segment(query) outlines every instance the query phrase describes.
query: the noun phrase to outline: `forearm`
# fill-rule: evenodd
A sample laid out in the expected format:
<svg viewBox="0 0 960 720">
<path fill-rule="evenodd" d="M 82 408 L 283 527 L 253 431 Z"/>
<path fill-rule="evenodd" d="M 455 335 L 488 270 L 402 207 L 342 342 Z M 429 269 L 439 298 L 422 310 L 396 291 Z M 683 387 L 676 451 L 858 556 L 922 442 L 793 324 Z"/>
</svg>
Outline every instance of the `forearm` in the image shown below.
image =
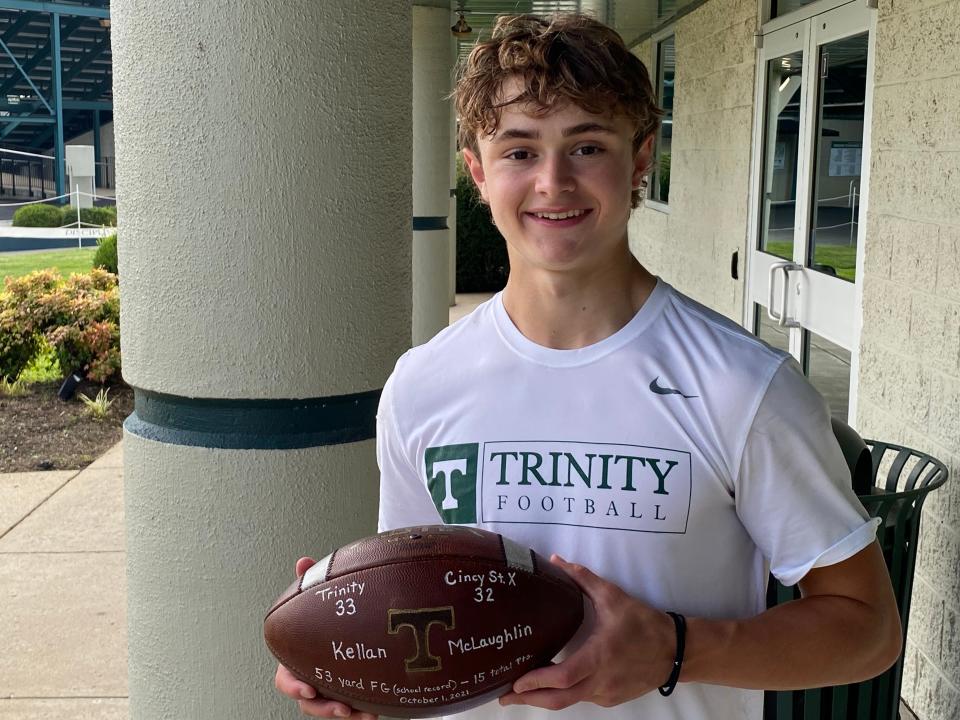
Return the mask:
<svg viewBox="0 0 960 720">
<path fill-rule="evenodd" d="M 752 618 L 736 621 L 720 621 L 688 617 L 687 646 L 680 680 L 755 689 L 788 690 L 851 683 L 874 677 L 890 666 L 899 653 L 900 630 L 896 615 L 848 597 L 819 595 L 780 605 Z"/>
</svg>

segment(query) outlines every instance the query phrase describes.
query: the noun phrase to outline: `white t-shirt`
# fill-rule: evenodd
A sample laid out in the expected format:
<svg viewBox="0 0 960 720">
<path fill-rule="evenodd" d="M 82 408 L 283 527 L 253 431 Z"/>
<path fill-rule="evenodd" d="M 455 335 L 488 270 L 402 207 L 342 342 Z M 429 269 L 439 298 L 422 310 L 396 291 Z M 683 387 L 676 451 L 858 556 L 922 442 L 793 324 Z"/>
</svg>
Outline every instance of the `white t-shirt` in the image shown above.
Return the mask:
<svg viewBox="0 0 960 720">
<path fill-rule="evenodd" d="M 764 611 L 768 569 L 786 585 L 796 584 L 812 567 L 831 565 L 851 556 L 875 540 L 875 527 L 851 490 L 849 471 L 832 432 L 827 407 L 790 356 L 766 346 L 739 326 L 686 297 L 661 280 L 636 316 L 614 335 L 580 350 L 554 350 L 532 343 L 513 325 L 498 295 L 424 345 L 405 353 L 385 386 L 378 415 L 377 451 L 381 472 L 380 530 L 441 522 L 481 527 L 500 533 L 547 556 L 554 552 L 586 566 L 653 607 L 707 618 L 745 618 Z M 559 713 L 493 703 L 457 716 L 461 718 L 655 718 L 659 720 L 760 720 L 763 692 L 683 682 L 668 699 L 655 692 L 612 709 L 581 704 Z"/>
</svg>

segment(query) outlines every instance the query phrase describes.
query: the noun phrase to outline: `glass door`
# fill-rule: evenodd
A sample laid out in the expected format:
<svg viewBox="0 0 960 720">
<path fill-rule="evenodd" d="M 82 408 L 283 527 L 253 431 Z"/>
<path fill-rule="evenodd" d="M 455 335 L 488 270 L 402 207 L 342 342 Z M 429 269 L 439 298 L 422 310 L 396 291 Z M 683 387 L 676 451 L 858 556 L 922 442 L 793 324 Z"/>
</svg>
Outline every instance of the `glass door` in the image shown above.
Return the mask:
<svg viewBox="0 0 960 720">
<path fill-rule="evenodd" d="M 795 355 L 812 382 L 827 399 L 835 416 L 848 420 L 851 353 L 856 343 L 855 330 L 857 249 L 862 229 L 860 205 L 864 130 L 867 110 L 867 72 L 871 11 L 860 3 L 850 3 L 763 36 L 762 71 L 757 85 L 763 99 L 757 140 L 760 160 L 755 169 L 756 206 L 754 247 L 749 259 L 746 323 L 765 341 Z"/>
</svg>

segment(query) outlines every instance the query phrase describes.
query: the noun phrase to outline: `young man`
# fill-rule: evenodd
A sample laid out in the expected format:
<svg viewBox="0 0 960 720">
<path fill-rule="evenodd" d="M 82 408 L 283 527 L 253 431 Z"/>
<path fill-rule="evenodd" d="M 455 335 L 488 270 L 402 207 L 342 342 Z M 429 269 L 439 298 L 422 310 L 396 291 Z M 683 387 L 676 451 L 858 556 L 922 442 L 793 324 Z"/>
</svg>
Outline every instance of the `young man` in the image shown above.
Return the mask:
<svg viewBox="0 0 960 720">
<path fill-rule="evenodd" d="M 894 598 L 874 529 L 850 488 L 850 474 L 831 431 L 827 407 L 789 356 L 766 346 L 740 327 L 684 296 L 646 270 L 628 250 L 627 223 L 649 168 L 658 114 L 647 72 L 613 31 L 583 16 L 563 16 L 548 20 L 522 16 L 500 19 L 492 39 L 474 48 L 455 92 L 465 161 L 507 244 L 511 269 L 506 289 L 466 318 L 402 357 L 384 390 L 378 418 L 378 457 L 381 469 L 380 529 L 443 522 L 491 528 L 549 557 L 576 580 L 590 599 L 594 616 L 563 660 L 518 679 L 510 695 L 462 717 L 549 718 L 556 709 L 565 717 L 760 720 L 763 689 L 790 689 L 853 682 L 882 673 L 899 655 L 901 634 Z M 767 569 L 788 585 L 800 582 L 803 599 L 765 611 Z M 300 702 L 304 713 L 331 717 L 350 709 L 316 698 Z M 313 692 L 280 667 L 276 685 L 293 697 Z M 673 670 L 684 637 L 679 677 Z M 675 685 L 667 697 L 655 690 Z"/>
</svg>

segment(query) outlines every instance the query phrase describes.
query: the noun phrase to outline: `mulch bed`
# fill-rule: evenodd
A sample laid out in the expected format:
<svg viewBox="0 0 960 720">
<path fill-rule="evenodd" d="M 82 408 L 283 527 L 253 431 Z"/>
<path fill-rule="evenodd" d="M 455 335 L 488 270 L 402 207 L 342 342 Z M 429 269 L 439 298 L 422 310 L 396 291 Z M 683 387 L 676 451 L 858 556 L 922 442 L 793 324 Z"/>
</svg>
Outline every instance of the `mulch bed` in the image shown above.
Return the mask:
<svg viewBox="0 0 960 720">
<path fill-rule="evenodd" d="M 101 420 L 92 418 L 77 394 L 69 402 L 58 399 L 59 382 L 31 384 L 26 395 L 19 397 L 0 396 L 0 473 L 27 471 L 80 469 L 91 463 L 122 438 L 122 423 L 131 413 L 134 405 L 132 388 L 123 383 L 110 386 L 109 397 L 113 402 L 106 417 Z M 94 399 L 102 386 L 84 381 L 76 390 Z"/>
</svg>

